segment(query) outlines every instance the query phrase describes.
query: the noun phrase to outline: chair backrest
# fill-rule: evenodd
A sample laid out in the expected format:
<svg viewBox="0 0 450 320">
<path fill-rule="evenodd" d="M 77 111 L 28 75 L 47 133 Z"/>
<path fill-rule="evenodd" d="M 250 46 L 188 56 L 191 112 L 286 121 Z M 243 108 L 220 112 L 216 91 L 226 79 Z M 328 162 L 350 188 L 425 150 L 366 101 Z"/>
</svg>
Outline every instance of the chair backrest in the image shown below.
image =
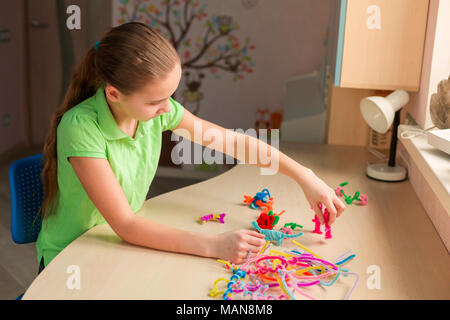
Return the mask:
<svg viewBox="0 0 450 320">
<path fill-rule="evenodd" d="M 36 241 L 41 227 L 41 217 L 36 218 L 43 199 L 43 188 L 40 175 L 42 170 L 43 165 L 41 162 L 42 154 L 36 155 L 15 161 L 9 168 L 9 176 L 11 203 L 11 232 L 14 242 L 20 244 L 34 242 Z"/>
</svg>

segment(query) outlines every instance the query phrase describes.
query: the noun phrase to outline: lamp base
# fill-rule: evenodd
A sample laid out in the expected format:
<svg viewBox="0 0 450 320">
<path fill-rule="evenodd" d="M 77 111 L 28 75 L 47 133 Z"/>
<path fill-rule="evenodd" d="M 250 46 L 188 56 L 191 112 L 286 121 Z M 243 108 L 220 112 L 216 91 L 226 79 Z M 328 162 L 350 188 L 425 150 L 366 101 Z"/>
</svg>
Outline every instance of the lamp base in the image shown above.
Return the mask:
<svg viewBox="0 0 450 320">
<path fill-rule="evenodd" d="M 401 166 L 396 166 L 392 167 L 385 163 L 376 163 L 367 166 L 366 175 L 370 178 L 381 181 L 390 182 L 399 182 L 403 181 L 407 179 L 407 169 Z"/>
</svg>

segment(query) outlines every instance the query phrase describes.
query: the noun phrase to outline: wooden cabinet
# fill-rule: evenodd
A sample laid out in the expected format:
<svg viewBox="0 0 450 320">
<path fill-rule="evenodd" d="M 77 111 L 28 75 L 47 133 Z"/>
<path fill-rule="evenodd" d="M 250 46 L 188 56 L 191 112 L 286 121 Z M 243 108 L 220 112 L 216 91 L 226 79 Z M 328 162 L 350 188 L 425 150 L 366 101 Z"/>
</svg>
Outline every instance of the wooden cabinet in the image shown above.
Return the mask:
<svg viewBox="0 0 450 320">
<path fill-rule="evenodd" d="M 333 0 L 334 8 L 330 28 L 330 44 L 328 57 L 335 86 L 345 88 L 353 88 L 391 90 L 402 89 L 409 91 L 418 91 L 420 80 L 429 2 L 428 0 Z"/>
</svg>

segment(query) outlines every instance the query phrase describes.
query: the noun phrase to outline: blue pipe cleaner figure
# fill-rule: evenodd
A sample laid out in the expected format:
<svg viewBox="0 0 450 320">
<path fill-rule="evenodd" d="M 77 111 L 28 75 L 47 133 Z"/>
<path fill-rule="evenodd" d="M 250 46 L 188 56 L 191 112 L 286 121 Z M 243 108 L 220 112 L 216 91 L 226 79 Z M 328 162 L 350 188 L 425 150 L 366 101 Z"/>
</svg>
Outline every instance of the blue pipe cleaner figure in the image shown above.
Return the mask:
<svg viewBox="0 0 450 320">
<path fill-rule="evenodd" d="M 271 196 L 270 197 L 270 193 L 268 189 L 263 189 L 262 191 L 257 193 L 253 198 L 253 200 L 250 206 L 253 209 L 257 209 L 261 208 L 255 203 L 259 200 L 264 203 L 267 203 L 269 200 Z"/>
<path fill-rule="evenodd" d="M 265 240 L 272 241 L 277 241 L 276 245 L 279 246 L 281 245 L 284 238 L 294 238 L 302 235 L 303 233 L 289 235 L 284 233 L 280 231 L 265 229 L 261 229 L 256 221 L 252 221 L 252 226 L 260 232 L 261 234 L 265 235 Z"/>
</svg>

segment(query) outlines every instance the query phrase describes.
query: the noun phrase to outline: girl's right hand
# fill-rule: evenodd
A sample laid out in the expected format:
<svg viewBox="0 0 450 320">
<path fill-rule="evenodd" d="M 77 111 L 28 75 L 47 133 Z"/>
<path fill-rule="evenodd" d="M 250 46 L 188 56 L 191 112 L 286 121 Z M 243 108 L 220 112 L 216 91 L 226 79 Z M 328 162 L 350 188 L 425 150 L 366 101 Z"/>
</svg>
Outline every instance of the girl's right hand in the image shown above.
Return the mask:
<svg viewBox="0 0 450 320">
<path fill-rule="evenodd" d="M 229 261 L 234 264 L 241 264 L 247 261 L 248 256 L 250 251 L 250 257 L 254 257 L 262 248 L 265 244 L 264 235 L 252 230 L 240 229 L 242 230 L 233 231 L 220 234 L 217 235 L 214 242 L 215 254 L 216 257 Z"/>
</svg>

